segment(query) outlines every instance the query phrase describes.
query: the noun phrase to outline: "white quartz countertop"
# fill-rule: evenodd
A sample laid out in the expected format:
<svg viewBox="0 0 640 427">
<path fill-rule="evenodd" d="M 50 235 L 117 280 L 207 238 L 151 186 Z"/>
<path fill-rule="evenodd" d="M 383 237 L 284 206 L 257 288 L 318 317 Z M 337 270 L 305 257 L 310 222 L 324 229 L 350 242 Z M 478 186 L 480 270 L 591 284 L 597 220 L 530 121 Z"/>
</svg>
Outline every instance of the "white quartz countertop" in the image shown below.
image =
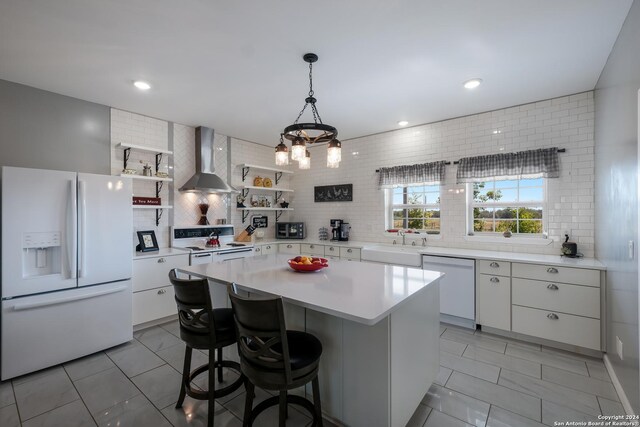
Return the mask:
<svg viewBox="0 0 640 427">
<path fill-rule="evenodd" d="M 190 266 L 180 270 L 199 277 L 207 278 L 226 283 L 236 283 L 248 291 L 263 294 L 281 296 L 286 302 L 371 326 L 389 315 L 415 294 L 429 286 L 435 285 L 443 274 L 439 272 L 407 267 L 338 260 L 329 260 L 329 267 L 316 272 L 303 273 L 294 271 L 288 266 L 287 261 L 292 255 L 281 254 L 239 259 L 222 262 Z"/>
<path fill-rule="evenodd" d="M 167 256 L 184 255 L 188 255 L 189 253 L 187 250 L 175 248 L 161 248 L 157 251 L 143 252 L 133 252 L 133 260 L 140 259 L 159 257 Z"/>
</svg>

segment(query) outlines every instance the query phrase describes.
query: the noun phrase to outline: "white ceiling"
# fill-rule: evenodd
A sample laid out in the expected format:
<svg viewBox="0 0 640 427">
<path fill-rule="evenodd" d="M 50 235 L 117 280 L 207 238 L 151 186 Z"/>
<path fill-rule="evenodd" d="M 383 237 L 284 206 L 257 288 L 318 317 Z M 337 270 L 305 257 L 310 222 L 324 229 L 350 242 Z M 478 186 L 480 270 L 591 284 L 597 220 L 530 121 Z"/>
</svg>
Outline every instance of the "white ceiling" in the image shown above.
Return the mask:
<svg viewBox="0 0 640 427">
<path fill-rule="evenodd" d="M 1 0 L 0 5 L 0 78 L 180 123 L 214 127 L 217 132 L 273 146 L 281 130 L 295 119 L 308 92 L 307 65 L 300 56 L 313 51 L 321 58 L 314 68 L 314 87 L 322 120 L 338 128 L 340 140 L 398 128 L 397 120 L 406 120 L 415 125 L 593 89 L 633 0 L 377 0 L 323 0 L 234 1 L 196 0 Z M 464 89 L 461 82 L 474 77 L 481 77 L 485 83 L 473 92 Z M 131 85 L 136 78 L 149 81 L 153 88 L 144 94 Z"/>
</svg>

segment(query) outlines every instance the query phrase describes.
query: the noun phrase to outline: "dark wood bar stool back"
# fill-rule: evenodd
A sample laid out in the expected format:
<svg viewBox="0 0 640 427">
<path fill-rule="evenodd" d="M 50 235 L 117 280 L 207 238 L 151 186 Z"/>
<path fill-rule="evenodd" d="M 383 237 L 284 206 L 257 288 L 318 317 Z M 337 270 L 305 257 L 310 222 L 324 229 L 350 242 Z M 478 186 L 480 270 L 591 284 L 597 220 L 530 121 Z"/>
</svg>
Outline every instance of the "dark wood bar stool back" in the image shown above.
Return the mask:
<svg viewBox="0 0 640 427">
<path fill-rule="evenodd" d="M 208 400 L 208 426 L 213 427 L 215 410 L 215 399 L 224 396 L 228 395 L 236 390 L 243 384 L 244 380 L 239 363 L 223 359 L 223 348 L 235 344 L 237 339 L 232 310 L 228 308 L 214 308 L 209 290 L 209 285 L 207 279 L 183 279 L 178 277 L 175 268 L 169 272 L 169 278 L 174 288 L 180 328 L 180 337 L 185 342 L 186 346 L 180 393 L 175 408 L 181 408 L 186 395 L 198 400 Z M 191 371 L 191 361 L 193 349 L 200 349 L 209 350 L 209 362 Z M 219 384 L 223 382 L 223 367 L 229 368 L 238 372 L 239 378 L 228 386 L 215 390 L 216 369 Z M 192 383 L 197 376 L 208 371 L 208 392 L 192 387 Z M 214 359 L 217 351 L 217 360 Z"/>
<path fill-rule="evenodd" d="M 233 284 L 228 288 L 235 319 L 242 372 L 246 377 L 246 396 L 243 426 L 251 426 L 258 415 L 270 406 L 279 405 L 279 426 L 284 426 L 288 414 L 287 404 L 295 404 L 301 406 L 307 410 L 313 418 L 313 426 L 323 426 L 318 376 L 320 357 L 322 353 L 322 345 L 316 337 L 306 332 L 286 330 L 282 298 L 266 299 L 247 298 L 238 294 Z M 268 390 L 278 390 L 279 395 L 267 399 L 253 408 L 254 390 L 255 386 Z M 313 395 L 313 403 L 302 397 L 288 394 L 287 391 L 303 386 L 312 381 Z"/>
</svg>

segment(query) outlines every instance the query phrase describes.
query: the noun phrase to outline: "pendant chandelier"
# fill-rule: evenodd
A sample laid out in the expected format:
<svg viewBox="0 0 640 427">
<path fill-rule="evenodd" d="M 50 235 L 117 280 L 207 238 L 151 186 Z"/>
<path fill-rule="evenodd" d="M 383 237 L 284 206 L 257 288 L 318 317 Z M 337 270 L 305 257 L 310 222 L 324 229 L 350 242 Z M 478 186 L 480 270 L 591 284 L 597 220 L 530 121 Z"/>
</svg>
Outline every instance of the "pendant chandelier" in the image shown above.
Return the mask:
<svg viewBox="0 0 640 427">
<path fill-rule="evenodd" d="M 299 161 L 299 169 L 310 169 L 310 154 L 307 148 L 307 144 L 322 143 L 328 143 L 327 156 L 327 168 L 338 168 L 341 160 L 341 145 L 340 141 L 336 139 L 338 132 L 336 128 L 330 125 L 323 123 L 316 106 L 312 82 L 312 64 L 318 60 L 318 56 L 312 53 L 308 53 L 303 56 L 304 61 L 309 63 L 309 91 L 308 96 L 305 100 L 305 104 L 293 124 L 286 127 L 280 137 L 280 142 L 275 149 L 275 161 L 277 166 L 284 166 L 289 164 L 289 148 L 284 144 L 284 139 L 291 141 L 291 160 Z M 309 105 L 313 116 L 314 123 L 299 123 L 299 120 Z"/>
</svg>

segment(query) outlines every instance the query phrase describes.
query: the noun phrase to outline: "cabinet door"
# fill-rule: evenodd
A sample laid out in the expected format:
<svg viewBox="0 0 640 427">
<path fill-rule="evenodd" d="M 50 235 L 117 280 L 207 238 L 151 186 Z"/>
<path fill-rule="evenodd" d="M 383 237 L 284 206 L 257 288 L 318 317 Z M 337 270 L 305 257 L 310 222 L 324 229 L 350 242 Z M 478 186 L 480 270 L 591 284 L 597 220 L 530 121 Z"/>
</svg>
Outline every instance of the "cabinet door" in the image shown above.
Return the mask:
<svg viewBox="0 0 640 427">
<path fill-rule="evenodd" d="M 300 255 L 300 244 L 298 243 L 280 243 L 282 244 L 278 244 L 278 251 L 279 253 Z"/>
<path fill-rule="evenodd" d="M 277 245 L 275 244 L 267 244 L 262 246 L 262 255 L 266 255 L 273 254 L 277 253 Z"/>
<path fill-rule="evenodd" d="M 136 292 L 170 285 L 168 274 L 171 269 L 176 268 L 185 267 L 189 265 L 189 254 L 179 254 L 181 255 L 153 257 L 133 260 L 133 273 L 132 278 L 133 292 Z"/>
<path fill-rule="evenodd" d="M 511 330 L 511 287 L 510 278 L 491 275 L 479 274 L 477 286 L 477 323 L 489 327 L 505 330 Z"/>
</svg>

